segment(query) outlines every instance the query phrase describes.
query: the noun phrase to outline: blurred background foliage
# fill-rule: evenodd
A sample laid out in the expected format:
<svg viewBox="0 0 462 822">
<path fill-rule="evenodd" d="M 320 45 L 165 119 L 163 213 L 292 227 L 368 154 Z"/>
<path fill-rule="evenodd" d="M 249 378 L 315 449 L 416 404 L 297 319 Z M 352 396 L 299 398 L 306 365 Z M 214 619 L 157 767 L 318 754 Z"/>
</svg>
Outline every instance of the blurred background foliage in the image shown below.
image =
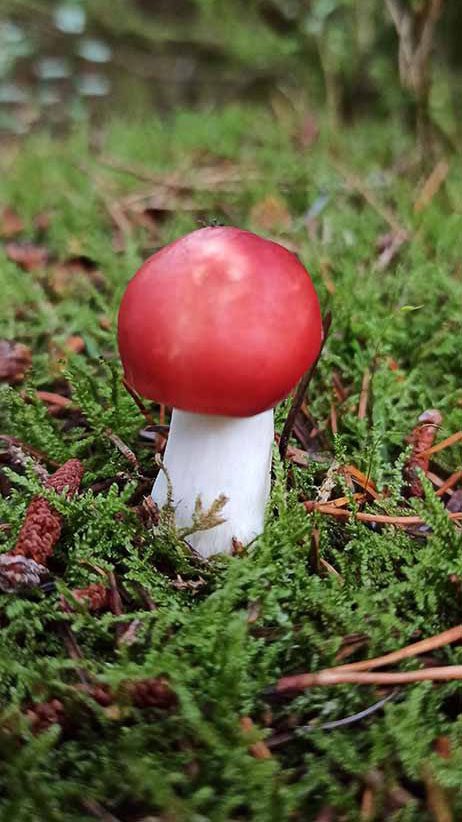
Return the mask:
<svg viewBox="0 0 462 822">
<path fill-rule="evenodd" d="M 457 0 L 234 0 L 75 0 L 2 0 L 0 15 L 0 130 L 20 134 L 43 122 L 58 126 L 86 118 L 89 112 L 103 119 L 111 109 L 136 116 L 147 110 L 166 111 L 179 106 L 207 106 L 239 101 L 268 102 L 282 117 L 285 109 L 317 110 L 325 104 L 333 130 L 366 113 L 396 118 L 411 126 L 424 119 L 444 143 L 456 143 L 460 134 L 460 95 L 462 4 Z"/>
</svg>

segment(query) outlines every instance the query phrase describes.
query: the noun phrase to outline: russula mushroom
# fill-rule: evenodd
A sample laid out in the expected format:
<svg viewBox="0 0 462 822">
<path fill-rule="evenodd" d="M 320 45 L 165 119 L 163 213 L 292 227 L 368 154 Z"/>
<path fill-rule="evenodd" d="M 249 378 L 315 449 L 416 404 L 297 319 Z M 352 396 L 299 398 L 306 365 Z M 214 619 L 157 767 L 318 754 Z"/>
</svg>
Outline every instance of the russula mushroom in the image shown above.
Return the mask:
<svg viewBox="0 0 462 822">
<path fill-rule="evenodd" d="M 172 485 L 177 526 L 189 527 L 198 495 L 205 510 L 222 494 L 228 498 L 221 515 L 226 520 L 215 527 L 192 534 L 187 540 L 204 557 L 217 553 L 231 553 L 233 537 L 246 545 L 262 532 L 266 505 L 269 497 L 272 444 L 274 436 L 273 407 L 286 396 L 317 357 L 320 348 L 322 331 L 319 303 L 309 275 L 297 258 L 282 246 L 247 231 L 229 227 L 208 227 L 193 232 L 159 250 L 143 264 L 127 286 L 120 308 L 118 326 L 119 349 L 127 383 L 142 396 L 173 407 L 169 437 L 164 456 L 165 471 L 160 471 L 152 490 L 152 499 L 161 507 L 167 502 L 167 473 Z"/>
</svg>

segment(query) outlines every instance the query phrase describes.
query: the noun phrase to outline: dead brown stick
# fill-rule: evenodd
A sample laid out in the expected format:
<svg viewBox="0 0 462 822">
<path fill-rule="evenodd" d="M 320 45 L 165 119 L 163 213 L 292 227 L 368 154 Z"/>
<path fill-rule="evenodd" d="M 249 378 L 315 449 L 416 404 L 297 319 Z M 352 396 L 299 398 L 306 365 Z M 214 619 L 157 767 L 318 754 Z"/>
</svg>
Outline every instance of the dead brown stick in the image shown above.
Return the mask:
<svg viewBox="0 0 462 822">
<path fill-rule="evenodd" d="M 346 476 L 350 476 L 369 494 L 377 500 L 380 496 L 376 489 L 375 484 L 371 478 L 366 475 L 353 465 L 344 465 L 338 470 Z"/>
<path fill-rule="evenodd" d="M 438 452 L 454 444 L 462 439 L 462 431 L 458 431 L 453 434 L 425 451 L 421 452 L 420 455 L 422 457 L 426 457 Z"/>
<path fill-rule="evenodd" d="M 360 395 L 357 415 L 358 419 L 365 419 L 367 411 L 367 407 L 369 395 L 369 388 L 371 380 L 371 372 L 369 368 L 366 368 L 363 377 Z"/>
<path fill-rule="evenodd" d="M 137 458 L 133 451 L 124 443 L 118 435 L 114 433 L 108 428 L 105 432 L 108 438 L 133 467 L 137 470 L 139 470 L 139 463 Z"/>
<path fill-rule="evenodd" d="M 222 189 L 233 188 L 239 185 L 243 179 L 258 179 L 259 175 L 254 169 L 242 169 L 236 166 L 222 165 L 209 165 L 194 169 L 175 171 L 167 173 L 156 173 L 138 164 L 126 164 L 116 158 L 108 156 L 103 156 L 98 159 L 100 165 L 129 175 L 143 182 L 155 184 L 156 188 L 161 187 L 169 189 L 176 189 L 181 191 L 204 190 L 208 191 L 212 188 Z M 135 201 L 151 195 L 152 189 L 149 192 L 130 194 L 127 200 Z"/>
<path fill-rule="evenodd" d="M 112 613 L 116 616 L 122 616 L 123 612 L 123 606 L 115 575 L 113 571 L 108 571 L 107 575 L 110 587 L 110 606 Z M 121 640 L 129 625 L 117 622 L 115 628 L 117 644 L 120 645 Z"/>
<path fill-rule="evenodd" d="M 414 204 L 414 212 L 417 213 L 421 211 L 427 207 L 446 179 L 449 169 L 449 165 L 447 161 L 443 159 L 438 161 L 430 175 L 426 180 L 417 197 Z"/>
<path fill-rule="evenodd" d="M 462 469 L 453 473 L 440 487 L 436 492 L 436 496 L 441 496 L 454 486 L 462 477 Z"/>
<path fill-rule="evenodd" d="M 334 402 L 331 402 L 330 407 L 329 420 L 332 433 L 335 435 L 338 433 L 338 426 L 336 408 Z"/>
<path fill-rule="evenodd" d="M 60 633 L 70 657 L 75 661 L 80 661 L 84 659 L 83 654 L 67 621 L 64 621 L 56 624 L 57 629 Z M 83 685 L 91 686 L 91 676 L 85 668 L 78 666 L 76 668 L 76 672 Z"/>
<path fill-rule="evenodd" d="M 151 414 L 135 390 L 128 383 L 124 377 L 122 380 L 123 385 L 126 390 L 130 395 L 139 409 L 150 425 L 155 425 L 154 420 Z"/>
<path fill-rule="evenodd" d="M 454 822 L 455 817 L 453 815 L 448 791 L 440 784 L 430 764 L 426 762 L 422 767 L 422 778 L 426 789 L 427 805 L 435 822 Z"/>
<path fill-rule="evenodd" d="M 54 467 L 59 468 L 61 464 L 57 461 L 50 458 L 47 454 L 24 442 L 18 438 L 6 435 L 0 435 L 0 440 L 19 447 L 32 456 L 39 460 L 41 460 Z"/>
<path fill-rule="evenodd" d="M 393 211 L 379 201 L 369 188 L 363 182 L 359 177 L 351 172 L 340 162 L 335 157 L 331 157 L 332 163 L 337 170 L 344 179 L 349 188 L 359 193 L 362 197 L 382 218 L 390 227 L 393 232 L 400 235 L 408 235 L 408 233 L 399 222 Z"/>
<path fill-rule="evenodd" d="M 328 336 L 331 324 L 331 313 L 328 311 L 323 320 L 323 336 L 320 349 L 317 357 L 313 364 L 300 381 L 295 392 L 281 435 L 279 445 L 279 452 L 282 460 L 285 458 L 289 441 L 295 422 L 298 413 L 305 398 L 306 393 L 316 369 Z"/>
<path fill-rule="evenodd" d="M 351 497 L 344 496 L 336 498 L 329 500 L 328 505 L 333 506 L 337 508 L 341 508 L 348 504 L 351 500 Z M 366 498 L 366 494 L 362 493 L 354 493 L 352 496 L 355 501 L 359 502 L 363 502 Z"/>
<path fill-rule="evenodd" d="M 97 819 L 101 820 L 101 822 L 120 822 L 120 820 L 111 813 L 104 808 L 100 803 L 94 800 L 86 798 L 82 798 L 80 801 L 83 808 Z"/>
<path fill-rule="evenodd" d="M 12 442 L 7 444 L 7 452 L 13 464 L 33 469 L 36 475 L 37 475 L 41 482 L 45 482 L 48 478 L 48 472 L 43 465 L 42 465 L 33 458 L 31 454 L 26 452 L 21 445 L 17 445 Z M 0 439 L 4 439 L 2 436 Z"/>
<path fill-rule="evenodd" d="M 424 524 L 424 520 L 420 517 L 416 516 L 395 516 L 365 513 L 363 512 L 358 512 L 354 515 L 357 520 L 365 522 L 374 522 L 386 524 L 393 524 L 401 526 L 406 526 Z M 317 511 L 324 514 L 336 517 L 349 519 L 353 512 L 327 504 L 310 501 L 305 501 L 303 504 L 308 512 Z M 452 520 L 458 520 L 462 519 L 462 512 L 456 513 L 448 513 L 448 518 Z"/>
<path fill-rule="evenodd" d="M 450 666 L 435 667 L 412 671 L 387 673 L 388 672 L 369 672 L 344 670 L 340 671 L 329 670 L 311 674 L 303 674 L 280 678 L 275 688 L 276 693 L 298 691 L 317 686 L 325 686 L 349 683 L 353 684 L 380 685 L 391 685 L 406 684 L 423 681 L 443 681 L 462 680 L 462 665 L 454 665 Z"/>
<path fill-rule="evenodd" d="M 62 407 L 68 407 L 72 405 L 72 400 L 69 398 L 56 393 L 52 392 L 37 390 L 36 395 L 38 399 L 46 403 Z"/>
<path fill-rule="evenodd" d="M 374 658 L 342 665 L 329 669 L 331 671 L 337 671 L 346 670 L 355 671 L 368 670 L 397 662 L 410 657 L 429 652 L 435 649 L 456 641 L 462 639 L 462 625 L 458 625 L 441 633 L 409 645 L 396 651 Z"/>
</svg>

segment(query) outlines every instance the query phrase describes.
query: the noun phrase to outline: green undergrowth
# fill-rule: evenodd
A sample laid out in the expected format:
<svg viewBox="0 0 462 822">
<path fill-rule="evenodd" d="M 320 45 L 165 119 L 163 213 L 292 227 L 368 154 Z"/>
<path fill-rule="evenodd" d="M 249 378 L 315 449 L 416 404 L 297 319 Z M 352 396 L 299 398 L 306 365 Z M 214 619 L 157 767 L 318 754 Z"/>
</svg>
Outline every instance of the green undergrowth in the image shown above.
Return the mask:
<svg viewBox="0 0 462 822">
<path fill-rule="evenodd" d="M 423 499 L 404 499 L 402 472 L 407 453 L 406 439 L 423 411 L 434 406 L 443 414 L 440 440 L 462 427 L 460 164 L 453 160 L 446 182 L 426 209 L 416 213 L 412 207 L 424 178 L 414 166 L 401 170 L 413 147 L 399 125 L 361 124 L 336 139 L 335 153 L 394 213 L 410 238 L 386 270 L 376 271 L 378 238 L 389 230 L 383 219 L 341 176 L 325 131 L 309 149 L 297 149 L 295 120 L 276 121 L 268 112 L 232 107 L 222 112 L 181 113 L 166 122 L 152 116 L 139 125 L 116 121 L 97 134 L 84 130 L 60 141 L 42 133 L 30 137 L 21 149 L 4 151 L 0 201 L 19 214 L 25 225 L 20 239 L 46 246 L 50 260 L 40 270 L 24 271 L 0 248 L 1 337 L 30 346 L 33 363 L 24 383 L 1 390 L 1 432 L 40 452 L 49 470 L 76 456 L 86 465 L 81 493 L 70 500 L 45 492 L 63 518 L 63 532 L 49 565 L 58 590 L 0 594 L 0 751 L 0 820 L 73 822 L 95 818 L 82 798 L 123 822 L 212 822 L 314 820 L 330 806 L 334 819 L 357 821 L 364 791 L 374 778 L 375 819 L 430 822 L 429 783 L 437 786 L 455 818 L 462 814 L 462 696 L 459 682 L 404 685 L 384 709 L 355 724 L 331 730 L 318 727 L 365 709 L 384 693 L 369 685 L 315 687 L 290 700 L 267 692 L 280 676 L 332 666 L 344 644 L 359 643 L 348 660 L 380 655 L 461 623 L 462 540 L 429 481 L 423 479 Z M 307 468 L 282 465 L 275 452 L 272 495 L 264 534 L 243 554 L 200 562 L 165 522 L 152 523 L 141 503 L 157 470 L 152 442 L 140 434 L 147 422 L 122 385 L 115 341 L 115 316 L 126 282 L 144 257 L 167 241 L 214 219 L 260 231 L 294 247 L 312 275 L 324 310 L 332 311 L 332 329 L 309 393 L 309 409 L 320 431 Z M 333 461 L 356 466 L 389 493 L 381 513 L 419 513 L 425 525 L 408 533 L 393 526 L 376 527 L 306 513 L 299 498 L 315 499 Z M 133 220 L 120 238 L 107 204 L 147 187 L 136 175 L 108 167 L 115 160 L 132 170 L 190 178 L 209 166 L 240 169 L 239 185 L 227 190 L 213 186 L 189 193 L 196 205 L 182 208 L 173 198 L 147 223 Z M 31 498 L 42 492 L 32 459 L 13 464 L 5 442 L 2 464 L 4 496 L 0 498 L 1 550 L 12 549 Z M 124 614 L 93 614 L 83 605 L 68 613 L 61 606 L 72 590 L 99 581 L 112 570 L 123 595 Z M 123 683 L 160 675 L 167 677 L 179 701 L 175 709 L 136 708 L 123 697 Z M 74 720 L 70 729 L 56 724 L 34 736 L 25 712 L 28 706 L 58 698 Z M 81 669 L 117 694 L 109 711 L 75 688 Z M 461 450 L 458 444 L 435 455 L 432 470 L 444 478 L 461 466 Z M 261 212 L 266 197 L 277 197 L 290 222 L 262 228 Z M 72 406 L 53 417 L 35 393 L 38 389 L 72 397 Z M 456 644 L 432 652 L 433 665 L 462 664 L 462 646 Z M 290 736 L 273 747 L 271 759 L 252 756 L 251 743 L 283 734 Z M 372 373 L 366 417 L 358 420 L 359 397 L 366 369 Z M 82 658 L 71 658 L 63 641 L 64 622 L 78 643 Z M 72 259 L 78 266 L 57 290 L 53 276 Z M 132 644 L 116 642 L 117 627 L 136 624 Z M 137 455 L 138 468 L 113 444 L 112 431 Z M 82 337 L 84 353 L 71 356 L 66 346 L 70 336 Z M 438 757 L 435 744 L 440 737 L 450 738 L 450 759 Z M 348 396 L 341 402 L 332 389 L 333 373 L 339 376 Z M 50 228 L 38 230 L 34 219 L 42 212 L 50 213 Z M 289 408 L 286 400 L 275 412 L 279 432 Z M 332 497 L 351 492 L 338 476 Z M 239 720 L 250 715 L 255 729 L 245 734 Z M 334 437 L 328 421 L 334 403 L 338 432 Z M 319 211 L 309 238 L 305 215 Z M 398 669 L 415 669 L 416 659 L 408 659 Z M 399 787 L 406 801 L 392 801 Z M 147 609 L 143 590 L 155 607 Z"/>
</svg>

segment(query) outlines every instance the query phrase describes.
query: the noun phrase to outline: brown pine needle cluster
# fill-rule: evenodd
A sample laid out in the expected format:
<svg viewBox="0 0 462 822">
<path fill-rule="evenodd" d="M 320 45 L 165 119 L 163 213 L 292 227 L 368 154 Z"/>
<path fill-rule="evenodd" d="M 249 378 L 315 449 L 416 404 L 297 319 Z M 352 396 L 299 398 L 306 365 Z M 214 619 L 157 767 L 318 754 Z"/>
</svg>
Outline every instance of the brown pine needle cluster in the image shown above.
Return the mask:
<svg viewBox="0 0 462 822">
<path fill-rule="evenodd" d="M 28 508 L 14 548 L 0 557 L 0 589 L 6 592 L 16 591 L 23 586 L 37 586 L 47 574 L 46 565 L 61 534 L 61 516 L 44 497 L 36 497 L 31 502 Z M 82 463 L 75 458 L 67 462 L 45 481 L 44 488 L 53 489 L 58 493 L 71 497 L 78 491 L 84 471 Z"/>
<path fill-rule="evenodd" d="M 48 558 L 52 555 L 54 546 L 59 539 L 61 531 L 61 517 L 47 500 L 41 497 L 37 497 L 31 501 L 27 510 L 24 522 L 19 534 L 17 542 L 11 553 L 27 557 L 42 565 L 46 565 Z M 68 497 L 73 496 L 79 488 L 84 471 L 82 463 L 77 458 L 68 461 L 51 476 L 44 484 L 45 488 L 54 490 L 60 494 L 66 493 Z"/>
</svg>

